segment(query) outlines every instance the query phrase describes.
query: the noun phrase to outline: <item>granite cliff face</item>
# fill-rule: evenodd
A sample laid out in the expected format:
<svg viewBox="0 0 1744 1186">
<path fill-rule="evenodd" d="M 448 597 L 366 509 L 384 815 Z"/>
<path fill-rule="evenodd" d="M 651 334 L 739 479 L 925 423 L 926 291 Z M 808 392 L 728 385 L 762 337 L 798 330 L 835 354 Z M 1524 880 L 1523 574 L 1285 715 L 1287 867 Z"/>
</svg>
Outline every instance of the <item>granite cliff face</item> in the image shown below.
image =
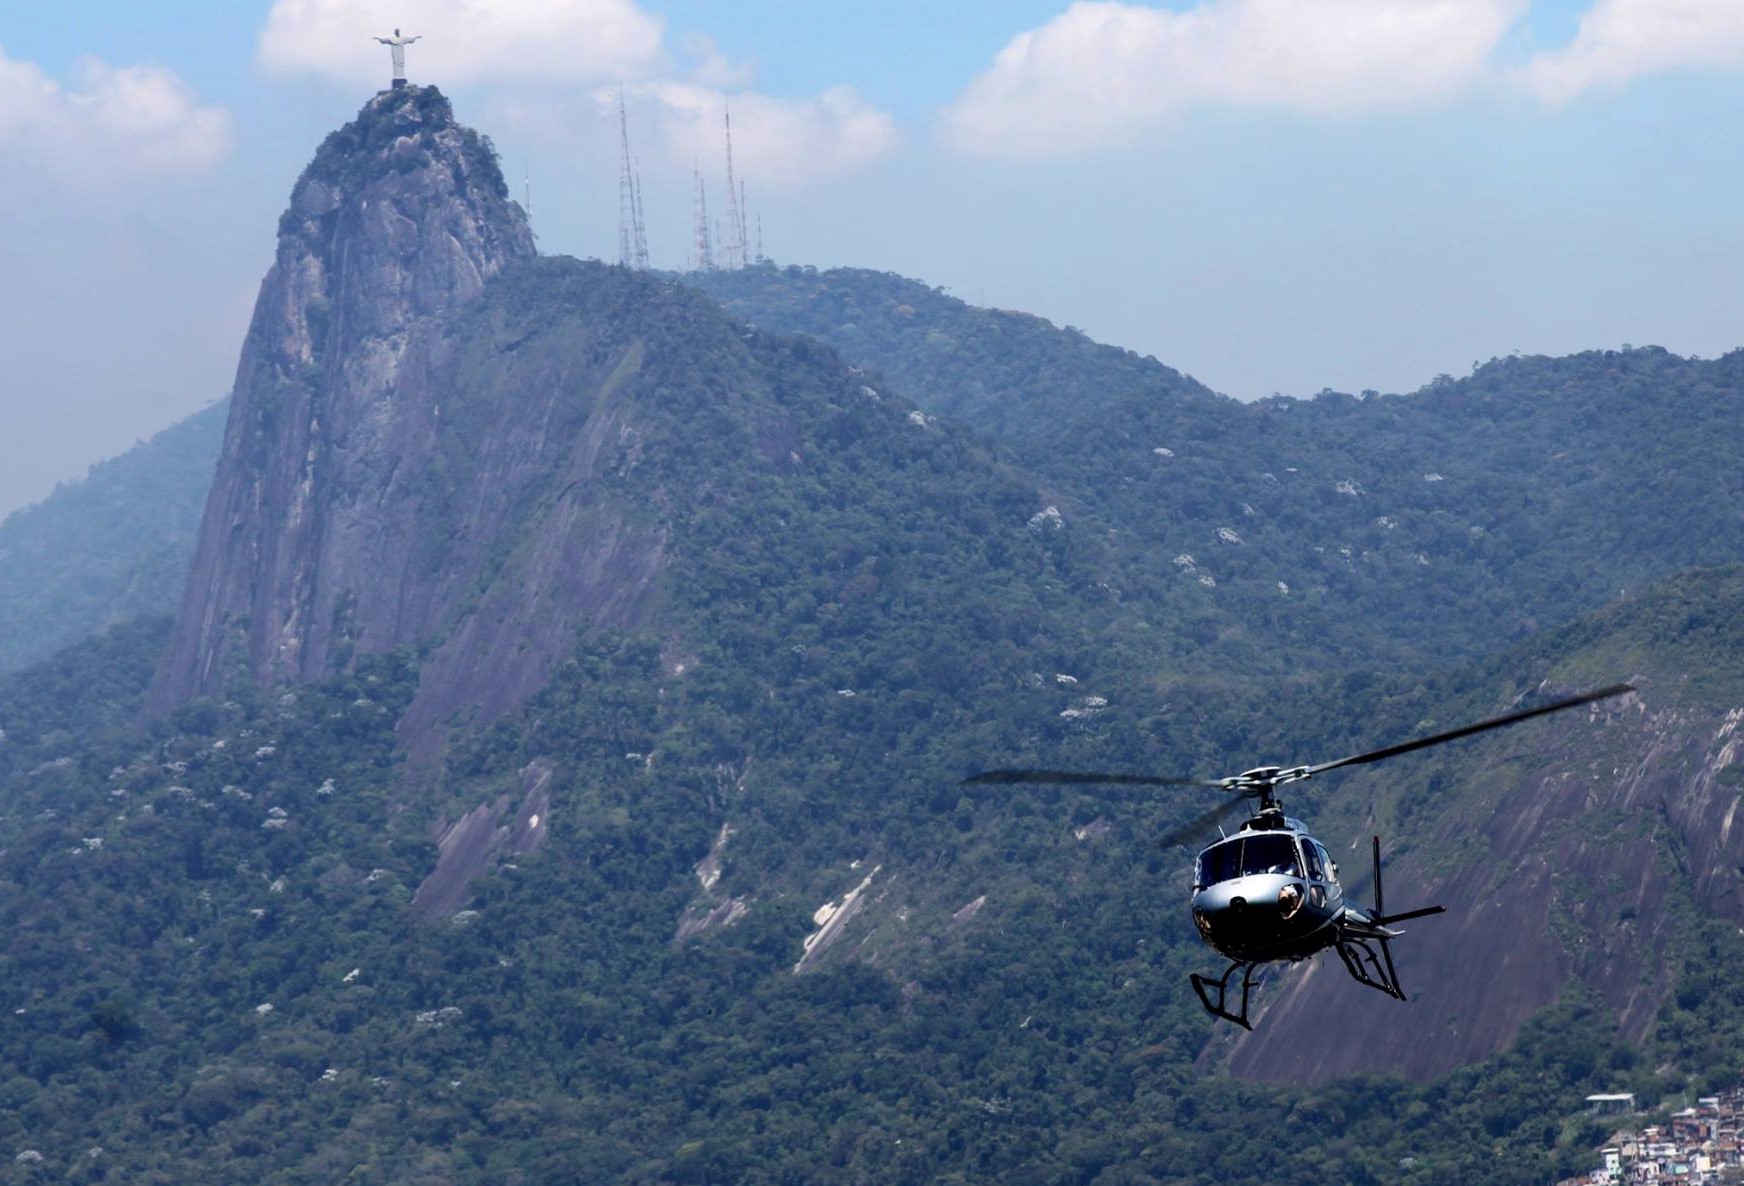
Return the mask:
<svg viewBox="0 0 1744 1186">
<path fill-rule="evenodd" d="M 280 225 L 276 260 L 264 280 L 240 360 L 224 447 L 206 510 L 181 612 L 152 696 L 158 707 L 219 690 L 228 672 L 244 671 L 258 681 L 316 679 L 341 665 L 353 648 L 380 650 L 426 637 L 450 610 L 438 585 L 409 580 L 407 539 L 418 509 L 409 481 L 433 443 L 442 393 L 431 381 L 448 349 L 446 317 L 467 305 L 508 262 L 535 254 L 525 215 L 510 201 L 488 146 L 453 122 L 447 101 L 432 87 L 383 92 L 325 142 L 297 184 Z"/>
<path fill-rule="evenodd" d="M 152 692 L 155 709 L 219 691 L 231 679 L 306 681 L 342 670 L 352 655 L 411 644 L 436 646 L 413 717 L 422 725 L 466 702 L 487 716 L 516 706 L 542 683 L 553 640 L 594 617 L 621 623 L 634 616 L 635 594 L 658 566 L 659 539 L 589 507 L 528 516 L 529 485 L 549 478 L 547 449 L 597 451 L 598 442 L 550 439 L 550 400 L 576 393 L 566 378 L 590 369 L 554 362 L 557 371 L 503 367 L 484 380 L 495 402 L 456 424 L 452 396 L 467 367 L 454 349 L 460 320 L 499 272 L 536 254 L 524 212 L 510 200 L 489 144 L 453 121 L 448 101 L 432 87 L 382 93 L 325 142 L 296 185 L 241 355 L 226 438 L 176 627 Z M 519 400 L 531 389 L 544 397 L 543 413 Z"/>
</svg>

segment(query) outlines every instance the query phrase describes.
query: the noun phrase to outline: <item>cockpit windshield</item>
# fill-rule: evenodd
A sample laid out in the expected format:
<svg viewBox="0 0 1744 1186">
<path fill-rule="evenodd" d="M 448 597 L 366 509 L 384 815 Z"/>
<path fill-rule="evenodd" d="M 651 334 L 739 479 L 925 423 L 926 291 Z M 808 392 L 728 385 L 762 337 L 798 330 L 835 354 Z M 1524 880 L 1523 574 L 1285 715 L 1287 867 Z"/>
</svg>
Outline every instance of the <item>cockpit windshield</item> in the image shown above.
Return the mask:
<svg viewBox="0 0 1744 1186">
<path fill-rule="evenodd" d="M 1243 875 L 1272 873 L 1301 877 L 1301 867 L 1294 838 L 1286 835 L 1246 835 L 1227 840 L 1204 851 L 1199 858 L 1195 876 L 1195 886 L 1200 888 Z"/>
<path fill-rule="evenodd" d="M 1271 873 L 1292 876 L 1301 876 L 1296 845 L 1292 836 L 1275 836 L 1249 836 L 1244 842 L 1241 867 L 1244 874 Z"/>
<path fill-rule="evenodd" d="M 1239 876 L 1241 839 L 1236 839 L 1217 844 L 1199 855 L 1194 881 L 1195 888 L 1201 888 Z"/>
</svg>

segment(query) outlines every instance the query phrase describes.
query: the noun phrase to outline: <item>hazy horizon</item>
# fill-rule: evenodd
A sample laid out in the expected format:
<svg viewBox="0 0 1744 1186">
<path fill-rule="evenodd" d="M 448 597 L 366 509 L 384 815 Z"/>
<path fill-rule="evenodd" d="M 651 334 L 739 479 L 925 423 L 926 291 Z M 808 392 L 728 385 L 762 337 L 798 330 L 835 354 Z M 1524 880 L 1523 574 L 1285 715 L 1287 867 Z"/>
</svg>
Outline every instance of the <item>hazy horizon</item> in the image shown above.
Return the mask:
<svg viewBox="0 0 1744 1186">
<path fill-rule="evenodd" d="M 1738 346 L 1744 293 L 1733 279 L 1744 241 L 1731 201 L 1744 155 L 1732 111 L 1744 87 L 1744 11 L 1718 0 L 1666 9 L 1643 0 L 1441 0 L 1401 12 L 1375 0 L 1308 5 L 1269 0 L 1201 0 L 1158 6 L 1064 3 L 839 5 L 796 21 L 793 5 L 583 0 L 557 5 L 505 0 L 484 13 L 449 0 L 345 4 L 259 0 L 215 10 L 180 0 L 124 6 L 105 1 L 73 13 L 45 8 L 0 17 L 0 81 L 11 117 L 0 129 L 8 284 L 0 288 L 0 343 L 8 360 L 0 516 L 225 395 L 290 184 L 325 134 L 349 119 L 387 77 L 387 54 L 371 37 L 398 25 L 415 34 L 407 73 L 452 95 L 458 119 L 493 137 L 516 198 L 531 178 L 533 223 L 546 253 L 616 258 L 618 213 L 617 87 L 622 80 L 644 187 L 653 265 L 682 268 L 690 236 L 693 161 L 705 174 L 716 219 L 724 212 L 719 113 L 732 105 L 736 171 L 774 261 L 897 271 L 977 304 L 1022 309 L 1165 362 L 1238 399 L 1344 390 L 1409 391 L 1493 356 L 1649 345 L 1707 358 Z"/>
</svg>

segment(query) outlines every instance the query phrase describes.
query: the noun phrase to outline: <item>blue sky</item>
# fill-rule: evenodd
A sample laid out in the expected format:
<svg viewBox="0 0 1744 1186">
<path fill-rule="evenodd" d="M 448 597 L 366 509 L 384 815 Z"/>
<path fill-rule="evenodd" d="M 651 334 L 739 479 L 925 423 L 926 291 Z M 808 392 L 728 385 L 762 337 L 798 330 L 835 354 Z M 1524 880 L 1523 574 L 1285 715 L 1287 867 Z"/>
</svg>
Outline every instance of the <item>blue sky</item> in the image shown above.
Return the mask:
<svg viewBox="0 0 1744 1186">
<path fill-rule="evenodd" d="M 1025 309 L 1166 361 L 1239 398 L 1345 389 L 1408 390 L 1496 355 L 1652 344 L 1708 357 L 1744 344 L 1744 217 L 1738 210 L 1744 138 L 1744 4 L 1723 0 L 1184 0 L 1165 5 L 989 0 L 786 3 L 775 0 L 255 0 L 247 3 L 91 2 L 0 11 L 0 219 L 0 515 L 224 394 L 289 186 L 323 135 L 352 116 L 385 76 L 386 54 L 368 38 L 396 24 L 426 39 L 411 48 L 410 74 L 450 92 L 460 118 L 494 137 L 517 195 L 528 175 L 542 249 L 586 256 L 616 255 L 616 85 L 626 85 L 656 267 L 686 264 L 694 160 L 720 202 L 719 109 L 732 104 L 739 173 L 777 261 L 871 267 L 915 276 L 973 302 Z"/>
</svg>

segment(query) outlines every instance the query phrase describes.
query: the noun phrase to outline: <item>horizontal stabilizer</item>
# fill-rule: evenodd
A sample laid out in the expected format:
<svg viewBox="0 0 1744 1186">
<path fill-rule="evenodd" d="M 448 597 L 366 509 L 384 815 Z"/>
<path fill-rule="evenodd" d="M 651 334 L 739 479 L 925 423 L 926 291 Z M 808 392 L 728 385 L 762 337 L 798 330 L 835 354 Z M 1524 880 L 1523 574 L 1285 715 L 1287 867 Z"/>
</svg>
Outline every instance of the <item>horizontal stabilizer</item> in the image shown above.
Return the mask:
<svg viewBox="0 0 1744 1186">
<path fill-rule="evenodd" d="M 1378 926 L 1387 926 L 1398 922 L 1444 912 L 1447 907 L 1438 905 L 1391 915 L 1373 915 L 1370 922 Z"/>
</svg>

